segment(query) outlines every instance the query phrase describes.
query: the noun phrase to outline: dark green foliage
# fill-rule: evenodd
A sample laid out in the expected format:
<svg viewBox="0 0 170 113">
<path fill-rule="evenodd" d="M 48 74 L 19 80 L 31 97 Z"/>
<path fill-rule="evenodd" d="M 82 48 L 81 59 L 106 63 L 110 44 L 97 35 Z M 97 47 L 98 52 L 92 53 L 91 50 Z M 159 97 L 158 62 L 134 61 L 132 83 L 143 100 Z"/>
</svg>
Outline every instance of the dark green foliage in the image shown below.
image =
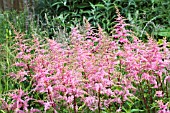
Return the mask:
<svg viewBox="0 0 170 113">
<path fill-rule="evenodd" d="M 122 1 L 117 1 L 116 4 L 118 4 L 122 15 L 128 19 L 130 23 L 131 24 L 135 26 L 135 27 L 133 30 L 137 32 L 140 37 L 140 38 L 144 38 L 145 32 L 147 32 L 156 38 L 156 39 L 160 38 L 164 35 L 162 35 L 159 33 L 162 29 L 166 31 L 170 26 L 170 19 L 169 21 L 170 15 L 170 1 L 168 0 L 120 0 Z M 167 33 L 163 36 L 169 37 L 168 39 L 170 42 L 170 38 Z"/>
<path fill-rule="evenodd" d="M 38 0 L 37 5 L 35 9 L 37 16 L 39 19 L 40 26 L 45 29 L 47 28 L 49 30 L 47 36 L 51 37 L 55 37 L 55 35 L 54 30 L 58 31 L 58 26 L 63 29 L 67 32 L 70 32 L 70 27 L 78 25 L 82 25 L 83 21 L 83 17 L 86 17 L 89 22 L 95 27 L 96 27 L 98 23 L 103 29 L 109 33 L 114 25 L 114 20 L 116 16 L 115 9 L 115 4 L 119 9 L 124 17 L 128 19 L 128 21 L 126 21 L 134 26 L 131 29 L 136 32 L 139 37 L 144 40 L 146 39 L 145 32 L 147 32 L 156 38 L 156 39 L 161 38 L 164 36 L 169 37 L 168 39 L 170 42 L 169 31 L 167 34 L 167 32 L 162 34 L 162 30 L 165 31 L 170 28 L 170 1 L 168 0 Z"/>
</svg>

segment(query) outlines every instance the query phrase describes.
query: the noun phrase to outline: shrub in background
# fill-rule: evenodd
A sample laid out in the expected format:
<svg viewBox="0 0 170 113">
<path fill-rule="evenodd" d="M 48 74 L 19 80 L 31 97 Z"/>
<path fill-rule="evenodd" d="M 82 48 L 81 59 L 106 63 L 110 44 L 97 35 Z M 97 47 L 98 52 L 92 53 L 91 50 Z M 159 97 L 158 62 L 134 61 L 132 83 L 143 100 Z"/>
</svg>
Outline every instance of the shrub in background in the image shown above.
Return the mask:
<svg viewBox="0 0 170 113">
<path fill-rule="evenodd" d="M 161 38 L 165 36 L 169 38 L 166 40 L 170 41 L 169 29 L 170 25 L 169 16 L 169 12 L 170 6 L 169 8 L 170 1 L 168 0 L 140 0 L 142 1 L 134 0 L 123 0 L 120 2 L 121 1 L 116 1 L 115 4 L 117 4 L 121 10 L 121 13 L 129 20 L 132 25 L 135 25 L 135 29 L 132 30 L 135 31 L 136 31 L 139 37 L 143 40 L 146 38 L 145 33 L 146 32 L 147 32 L 153 36 L 154 36 L 155 39 L 157 39 Z"/>
<path fill-rule="evenodd" d="M 147 39 L 145 33 L 146 32 L 152 35 L 156 39 L 162 39 L 162 37 L 168 37 L 167 40 L 170 41 L 169 24 L 170 26 L 169 17 L 169 13 L 170 9 L 169 0 L 147 0 L 149 1 L 144 0 L 140 1 L 136 0 L 104 0 L 100 1 L 92 0 L 69 0 L 71 1 L 63 0 L 35 0 L 34 3 L 35 6 L 31 7 L 30 8 L 28 3 L 23 13 L 18 14 L 15 12 L 9 13 L 7 19 L 14 23 L 18 30 L 26 32 L 31 35 L 32 30 L 36 31 L 42 36 L 53 38 L 58 38 L 62 41 L 68 41 L 67 37 L 71 30 L 71 27 L 78 25 L 83 25 L 83 17 L 86 17 L 89 22 L 95 27 L 97 28 L 97 24 L 101 25 L 102 28 L 109 33 L 112 31 L 112 27 L 115 25 L 114 20 L 115 16 L 116 17 L 114 5 L 118 6 L 122 13 L 124 17 L 127 17 L 128 23 L 134 26 L 130 28 L 137 33 L 136 34 L 140 39 L 145 40 Z M 5 29 L 2 28 L 2 31 L 5 32 Z M 61 35 L 60 32 L 63 32 L 64 35 Z M 31 29 L 32 25 L 34 29 Z M 60 34 L 60 36 L 57 35 Z M 6 22 L 6 17 L 5 20 Z"/>
<path fill-rule="evenodd" d="M 154 36 L 154 38 L 158 40 L 160 38 L 165 37 L 163 36 L 168 37 L 167 40 L 170 41 L 169 29 L 170 25 L 169 17 L 170 9 L 169 4 L 170 4 L 169 0 L 135 0 L 103 0 L 99 1 L 93 0 L 75 0 L 71 1 L 63 0 L 58 1 L 54 0 L 48 1 L 50 0 L 39 0 L 41 1 L 37 1 L 37 6 L 35 7 L 37 16 L 39 19 L 42 27 L 50 29 L 49 30 L 49 34 L 46 36 L 52 36 L 56 37 L 58 35 L 55 35 L 54 30 L 58 31 L 57 27 L 55 26 L 60 26 L 68 32 L 72 31 L 71 30 L 70 27 L 75 25 L 78 24 L 82 25 L 83 21 L 83 16 L 85 16 L 90 23 L 95 27 L 97 28 L 97 24 L 101 25 L 102 28 L 109 33 L 113 29 L 111 28 L 115 25 L 114 20 L 115 16 L 116 17 L 114 5 L 118 6 L 121 11 L 121 14 L 128 19 L 129 23 L 134 26 L 132 29 L 136 32 L 138 37 L 143 40 L 144 40 L 148 39 L 144 32 L 147 32 L 153 36 Z M 50 19 L 49 23 L 48 23 L 45 18 L 47 17 L 49 21 Z"/>
</svg>

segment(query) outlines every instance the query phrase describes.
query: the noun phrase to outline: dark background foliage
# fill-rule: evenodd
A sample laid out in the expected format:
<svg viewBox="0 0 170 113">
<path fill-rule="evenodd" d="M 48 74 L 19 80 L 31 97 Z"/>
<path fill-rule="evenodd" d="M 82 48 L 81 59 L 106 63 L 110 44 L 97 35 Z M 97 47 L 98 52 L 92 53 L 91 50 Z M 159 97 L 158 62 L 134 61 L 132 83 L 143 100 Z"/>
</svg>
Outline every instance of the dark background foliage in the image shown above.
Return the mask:
<svg viewBox="0 0 170 113">
<path fill-rule="evenodd" d="M 144 40 L 145 40 L 145 32 L 147 32 L 153 36 L 157 39 L 161 38 L 164 36 L 169 37 L 170 35 L 169 31 L 170 23 L 170 1 L 168 0 L 38 0 L 35 9 L 35 13 L 36 13 L 41 22 L 41 26 L 49 28 L 54 28 L 59 25 L 60 26 L 68 31 L 70 31 L 70 27 L 78 24 L 82 24 L 83 18 L 84 17 L 86 17 L 91 24 L 95 27 L 99 24 L 109 33 L 114 25 L 113 21 L 116 15 L 115 10 L 115 5 L 118 7 L 121 13 L 124 17 L 128 19 L 128 21 L 127 22 L 133 25 L 135 25 L 131 28 L 136 32 L 138 36 Z M 46 16 L 52 22 L 54 23 L 54 26 L 47 24 L 45 17 Z M 50 34 L 53 35 L 53 33 Z"/>
<path fill-rule="evenodd" d="M 15 27 L 21 30 L 31 34 L 31 28 L 33 25 L 37 32 L 40 34 L 47 37 L 53 38 L 62 37 L 62 38 L 67 37 L 73 26 L 81 26 L 83 23 L 83 18 L 85 17 L 91 23 L 93 27 L 97 27 L 97 23 L 108 33 L 112 31 L 112 27 L 115 25 L 114 21 L 116 16 L 115 9 L 115 5 L 120 9 L 121 15 L 126 18 L 128 23 L 132 25 L 131 29 L 135 32 L 138 37 L 144 40 L 146 40 L 145 32 L 149 33 L 157 40 L 167 36 L 168 41 L 170 41 L 170 0 L 17 0 L 21 3 L 26 5 L 19 5 L 25 8 L 9 8 L 13 11 L 4 14 L 0 17 L 7 17 L 4 21 L 9 20 L 14 23 Z M 18 14 L 12 10 L 17 10 L 17 12 L 22 11 Z M 59 31 L 63 33 L 63 35 L 58 35 Z M 3 27 L 0 28 L 4 32 L 5 32 Z M 5 15 L 8 14 L 8 16 Z"/>
</svg>

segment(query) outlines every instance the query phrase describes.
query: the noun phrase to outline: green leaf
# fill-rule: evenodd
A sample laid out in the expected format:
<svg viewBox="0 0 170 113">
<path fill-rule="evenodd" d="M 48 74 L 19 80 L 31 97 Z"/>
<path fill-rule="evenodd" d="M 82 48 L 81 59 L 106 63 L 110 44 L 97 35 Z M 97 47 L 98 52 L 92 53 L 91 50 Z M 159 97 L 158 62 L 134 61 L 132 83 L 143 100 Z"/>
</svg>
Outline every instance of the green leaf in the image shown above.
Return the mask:
<svg viewBox="0 0 170 113">
<path fill-rule="evenodd" d="M 102 4 L 96 4 L 95 6 L 102 8 L 104 8 L 106 7 Z"/>
<path fill-rule="evenodd" d="M 151 0 L 153 4 L 155 1 L 155 0 Z"/>
<path fill-rule="evenodd" d="M 167 42 L 167 46 L 170 47 L 170 42 Z"/>
<path fill-rule="evenodd" d="M 82 72 L 82 75 L 85 75 L 85 72 Z"/>
<path fill-rule="evenodd" d="M 64 63 L 64 68 L 67 64 L 68 63 Z"/>
<path fill-rule="evenodd" d="M 79 110 L 79 111 L 83 109 L 84 108 L 86 104 L 85 103 L 77 109 Z"/>
<path fill-rule="evenodd" d="M 55 2 L 55 3 L 50 6 L 52 7 L 56 5 L 58 5 L 62 6 L 64 4 L 61 2 Z"/>
<path fill-rule="evenodd" d="M 98 20 L 101 16 L 104 16 L 102 12 L 100 16 L 100 14 L 98 15 L 97 16 Z"/>
<path fill-rule="evenodd" d="M 108 7 L 107 11 L 108 10 L 114 10 L 115 6 L 112 6 Z"/>
<path fill-rule="evenodd" d="M 88 20 L 89 21 L 93 20 L 93 17 L 89 17 Z"/>
<path fill-rule="evenodd" d="M 1 110 L 0 109 L 1 113 L 7 113 L 5 111 Z"/>
<path fill-rule="evenodd" d="M 124 107 L 121 108 L 126 112 L 124 113 L 131 113 L 129 109 L 127 109 Z"/>
<path fill-rule="evenodd" d="M 170 37 L 170 28 L 166 28 L 168 29 L 161 29 L 158 31 L 158 35 L 168 37 Z"/>
<path fill-rule="evenodd" d="M 159 44 L 157 45 L 162 45 L 163 43 L 163 39 L 159 39 L 157 43 Z"/>
<path fill-rule="evenodd" d="M 99 42 L 94 42 L 94 46 L 97 46 Z"/>
<path fill-rule="evenodd" d="M 170 32 L 159 32 L 158 35 L 168 37 L 170 37 Z"/>
<path fill-rule="evenodd" d="M 4 15 L 2 14 L 0 14 L 0 19 L 4 19 Z"/>
<path fill-rule="evenodd" d="M 141 112 L 145 110 L 136 109 L 132 109 L 131 112 L 139 112 L 140 111 Z"/>
<path fill-rule="evenodd" d="M 95 9 L 95 5 L 90 2 L 89 2 L 91 7 L 94 9 Z"/>
<path fill-rule="evenodd" d="M 76 6 L 76 7 L 81 9 L 89 7 L 89 4 L 85 3 L 83 3 Z"/>
<path fill-rule="evenodd" d="M 126 103 L 129 107 L 130 109 L 133 105 L 133 103 L 127 102 Z"/>
</svg>

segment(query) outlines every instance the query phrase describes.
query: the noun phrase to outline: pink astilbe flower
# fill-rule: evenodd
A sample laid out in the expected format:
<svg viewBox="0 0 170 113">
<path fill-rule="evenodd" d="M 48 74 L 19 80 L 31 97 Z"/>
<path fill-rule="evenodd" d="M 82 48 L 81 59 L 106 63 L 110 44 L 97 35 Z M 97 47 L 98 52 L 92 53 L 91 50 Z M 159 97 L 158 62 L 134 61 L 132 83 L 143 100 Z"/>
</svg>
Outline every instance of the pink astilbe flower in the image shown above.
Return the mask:
<svg viewBox="0 0 170 113">
<path fill-rule="evenodd" d="M 170 76 L 166 76 L 164 80 L 164 84 L 169 83 L 170 81 Z"/>
<path fill-rule="evenodd" d="M 14 66 L 26 68 L 27 66 L 28 65 L 23 62 L 16 62 L 14 65 Z"/>
<path fill-rule="evenodd" d="M 169 103 L 164 104 L 162 100 L 158 100 L 160 101 L 157 101 L 159 108 L 159 109 L 158 113 L 170 113 L 170 111 L 168 107 L 168 105 Z"/>
<path fill-rule="evenodd" d="M 41 113 L 41 111 L 40 110 L 31 108 L 30 113 Z"/>
<path fill-rule="evenodd" d="M 97 109 L 97 100 L 95 96 L 91 96 L 93 97 L 90 96 L 88 97 L 86 97 L 84 101 L 87 106 L 89 107 L 89 109 L 93 111 Z"/>
<path fill-rule="evenodd" d="M 26 80 L 26 76 L 28 76 L 28 72 L 24 71 L 25 70 L 21 70 L 19 71 L 15 74 L 16 73 L 11 73 L 10 76 L 15 79 L 18 80 L 20 81 L 18 82 L 22 82 Z"/>
<path fill-rule="evenodd" d="M 50 110 L 51 105 L 52 107 L 52 102 L 44 102 L 43 105 L 44 103 L 44 107 L 45 113 L 49 108 Z"/>
<path fill-rule="evenodd" d="M 74 29 L 73 27 L 71 34 L 72 32 L 71 36 L 72 40 L 76 40 L 79 41 L 83 39 L 83 37 L 79 32 L 77 29 L 77 27 L 75 27 Z M 78 42 L 77 41 L 77 43 L 78 43 Z"/>
<path fill-rule="evenodd" d="M 156 92 L 155 96 L 159 97 L 163 97 L 164 95 L 162 91 L 156 91 Z"/>
<path fill-rule="evenodd" d="M 124 17 L 121 16 L 119 11 L 117 7 L 116 10 L 116 12 L 118 17 L 116 19 L 117 24 L 114 26 L 114 30 L 111 32 L 115 33 L 113 36 L 114 38 L 119 40 L 120 43 L 127 43 L 128 41 L 127 36 L 130 36 L 130 31 L 125 29 L 125 28 L 128 24 L 125 23 L 125 21 Z"/>
<path fill-rule="evenodd" d="M 15 111 L 17 113 L 25 113 L 25 112 L 27 113 L 29 111 L 28 106 L 29 108 L 28 101 L 29 101 L 33 98 L 31 98 L 26 94 L 28 93 L 26 93 L 21 89 L 19 89 L 15 91 L 14 92 L 9 94 L 9 98 L 11 98 L 12 102 L 11 101 L 9 105 L 7 102 L 1 101 L 3 102 L 2 107 L 1 109 L 9 111 Z"/>
<path fill-rule="evenodd" d="M 116 110 L 116 113 L 118 113 L 122 111 L 122 110 L 121 106 L 120 108 Z"/>
<path fill-rule="evenodd" d="M 148 80 L 149 82 L 150 78 L 150 75 L 146 73 L 144 73 L 143 72 L 142 77 L 144 80 Z"/>
<path fill-rule="evenodd" d="M 1 104 L 0 109 L 8 111 L 10 111 L 10 107 L 6 101 L 2 98 L 0 98 L 0 100 Z"/>
</svg>

